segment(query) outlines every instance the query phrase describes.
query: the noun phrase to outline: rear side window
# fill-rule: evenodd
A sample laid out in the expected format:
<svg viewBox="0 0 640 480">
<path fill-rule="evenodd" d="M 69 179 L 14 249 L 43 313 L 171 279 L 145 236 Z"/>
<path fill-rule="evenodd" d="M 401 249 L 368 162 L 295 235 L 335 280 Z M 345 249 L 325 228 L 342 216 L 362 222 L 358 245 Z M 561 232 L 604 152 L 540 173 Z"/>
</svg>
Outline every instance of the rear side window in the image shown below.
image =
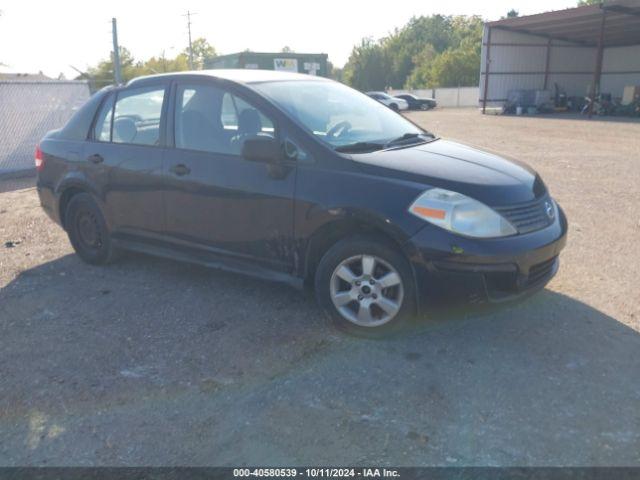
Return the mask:
<svg viewBox="0 0 640 480">
<path fill-rule="evenodd" d="M 151 87 L 140 89 L 126 90 L 119 93 L 114 110 L 112 140 L 115 143 L 122 143 L 142 145 L 158 145 L 160 138 L 160 124 L 165 91 L 163 87 Z"/>
<path fill-rule="evenodd" d="M 108 91 L 100 91 L 92 96 L 80 109 L 75 112 L 67 124 L 63 128 L 60 133 L 60 137 L 66 139 L 71 140 L 84 141 L 89 137 L 93 138 L 92 131 L 93 121 L 100 106 L 104 103 L 103 100 L 110 95 Z"/>
<path fill-rule="evenodd" d="M 98 141 L 109 142 L 111 139 L 111 124 L 114 100 L 114 96 L 112 93 L 103 104 L 98 114 L 94 127 L 93 138 Z"/>
</svg>

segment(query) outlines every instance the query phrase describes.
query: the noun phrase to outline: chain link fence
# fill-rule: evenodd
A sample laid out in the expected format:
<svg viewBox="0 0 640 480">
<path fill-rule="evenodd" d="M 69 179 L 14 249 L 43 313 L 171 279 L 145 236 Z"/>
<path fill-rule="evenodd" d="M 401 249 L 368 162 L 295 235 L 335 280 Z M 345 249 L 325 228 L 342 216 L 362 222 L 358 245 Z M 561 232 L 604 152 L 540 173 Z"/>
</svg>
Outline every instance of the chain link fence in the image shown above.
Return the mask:
<svg viewBox="0 0 640 480">
<path fill-rule="evenodd" d="M 34 149 L 39 140 L 50 130 L 63 127 L 73 113 L 84 104 L 90 95 L 89 84 L 84 81 L 0 81 L 0 178 L 27 175 L 34 170 Z"/>
</svg>

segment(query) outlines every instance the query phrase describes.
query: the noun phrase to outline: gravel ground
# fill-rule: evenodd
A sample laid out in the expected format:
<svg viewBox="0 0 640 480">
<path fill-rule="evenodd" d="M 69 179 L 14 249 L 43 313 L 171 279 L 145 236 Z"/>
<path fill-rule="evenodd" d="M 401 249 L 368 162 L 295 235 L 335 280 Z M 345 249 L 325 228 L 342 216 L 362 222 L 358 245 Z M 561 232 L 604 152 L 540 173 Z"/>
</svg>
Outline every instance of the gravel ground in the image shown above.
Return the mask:
<svg viewBox="0 0 640 480">
<path fill-rule="evenodd" d="M 496 309 L 472 309 L 434 312 L 411 331 L 387 340 L 371 341 L 342 336 L 327 324 L 310 296 L 277 284 L 132 254 L 111 267 L 99 268 L 82 264 L 73 254 L 63 231 L 44 217 L 33 189 L 16 190 L 0 183 L 0 379 L 0 465 L 361 465 L 640 465 L 640 291 L 636 276 L 640 266 L 640 123 L 483 116 L 472 110 L 438 110 L 410 115 L 437 134 L 520 158 L 538 169 L 570 219 L 570 236 L 558 276 L 540 293 L 521 303 Z"/>
</svg>

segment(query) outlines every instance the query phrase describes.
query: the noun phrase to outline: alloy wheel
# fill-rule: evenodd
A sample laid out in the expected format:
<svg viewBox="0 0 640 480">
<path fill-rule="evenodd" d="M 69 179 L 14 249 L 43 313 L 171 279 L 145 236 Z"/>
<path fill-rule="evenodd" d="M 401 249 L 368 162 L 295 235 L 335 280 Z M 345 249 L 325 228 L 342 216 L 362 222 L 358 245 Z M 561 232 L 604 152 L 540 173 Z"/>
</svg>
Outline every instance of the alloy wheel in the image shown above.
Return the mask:
<svg viewBox="0 0 640 480">
<path fill-rule="evenodd" d="M 332 302 L 342 317 L 358 326 L 369 327 L 378 327 L 391 321 L 398 313 L 402 306 L 404 291 L 401 277 L 394 267 L 384 260 L 374 255 L 359 255 L 345 259 L 335 269 L 331 277 L 330 292 Z"/>
</svg>

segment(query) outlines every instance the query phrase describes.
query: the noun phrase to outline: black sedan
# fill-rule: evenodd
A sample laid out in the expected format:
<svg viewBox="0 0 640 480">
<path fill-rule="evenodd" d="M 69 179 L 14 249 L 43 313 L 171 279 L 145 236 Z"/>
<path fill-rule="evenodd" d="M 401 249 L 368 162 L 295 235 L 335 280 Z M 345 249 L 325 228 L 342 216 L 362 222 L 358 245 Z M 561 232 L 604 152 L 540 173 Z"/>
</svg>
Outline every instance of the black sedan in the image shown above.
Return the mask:
<svg viewBox="0 0 640 480">
<path fill-rule="evenodd" d="M 397 328 L 444 293 L 455 292 L 458 300 L 497 301 L 516 298 L 543 287 L 558 270 L 558 255 L 565 244 L 568 221 L 539 176 L 526 165 L 437 137 L 378 102 L 342 84 L 322 78 L 282 72 L 243 70 L 221 70 L 206 72 L 187 72 L 138 78 L 123 86 L 105 88 L 93 96 L 62 129 L 48 133 L 36 149 L 37 188 L 43 209 L 67 231 L 71 243 L 81 259 L 92 264 L 106 264 L 116 259 L 120 250 L 131 250 L 206 265 L 314 289 L 319 303 L 339 327 L 361 333 L 378 333 Z"/>
<path fill-rule="evenodd" d="M 411 94 L 400 94 L 395 97 L 403 99 L 409 104 L 409 110 L 428 110 L 436 107 L 437 105 L 436 100 L 432 98 L 421 98 Z"/>
</svg>

